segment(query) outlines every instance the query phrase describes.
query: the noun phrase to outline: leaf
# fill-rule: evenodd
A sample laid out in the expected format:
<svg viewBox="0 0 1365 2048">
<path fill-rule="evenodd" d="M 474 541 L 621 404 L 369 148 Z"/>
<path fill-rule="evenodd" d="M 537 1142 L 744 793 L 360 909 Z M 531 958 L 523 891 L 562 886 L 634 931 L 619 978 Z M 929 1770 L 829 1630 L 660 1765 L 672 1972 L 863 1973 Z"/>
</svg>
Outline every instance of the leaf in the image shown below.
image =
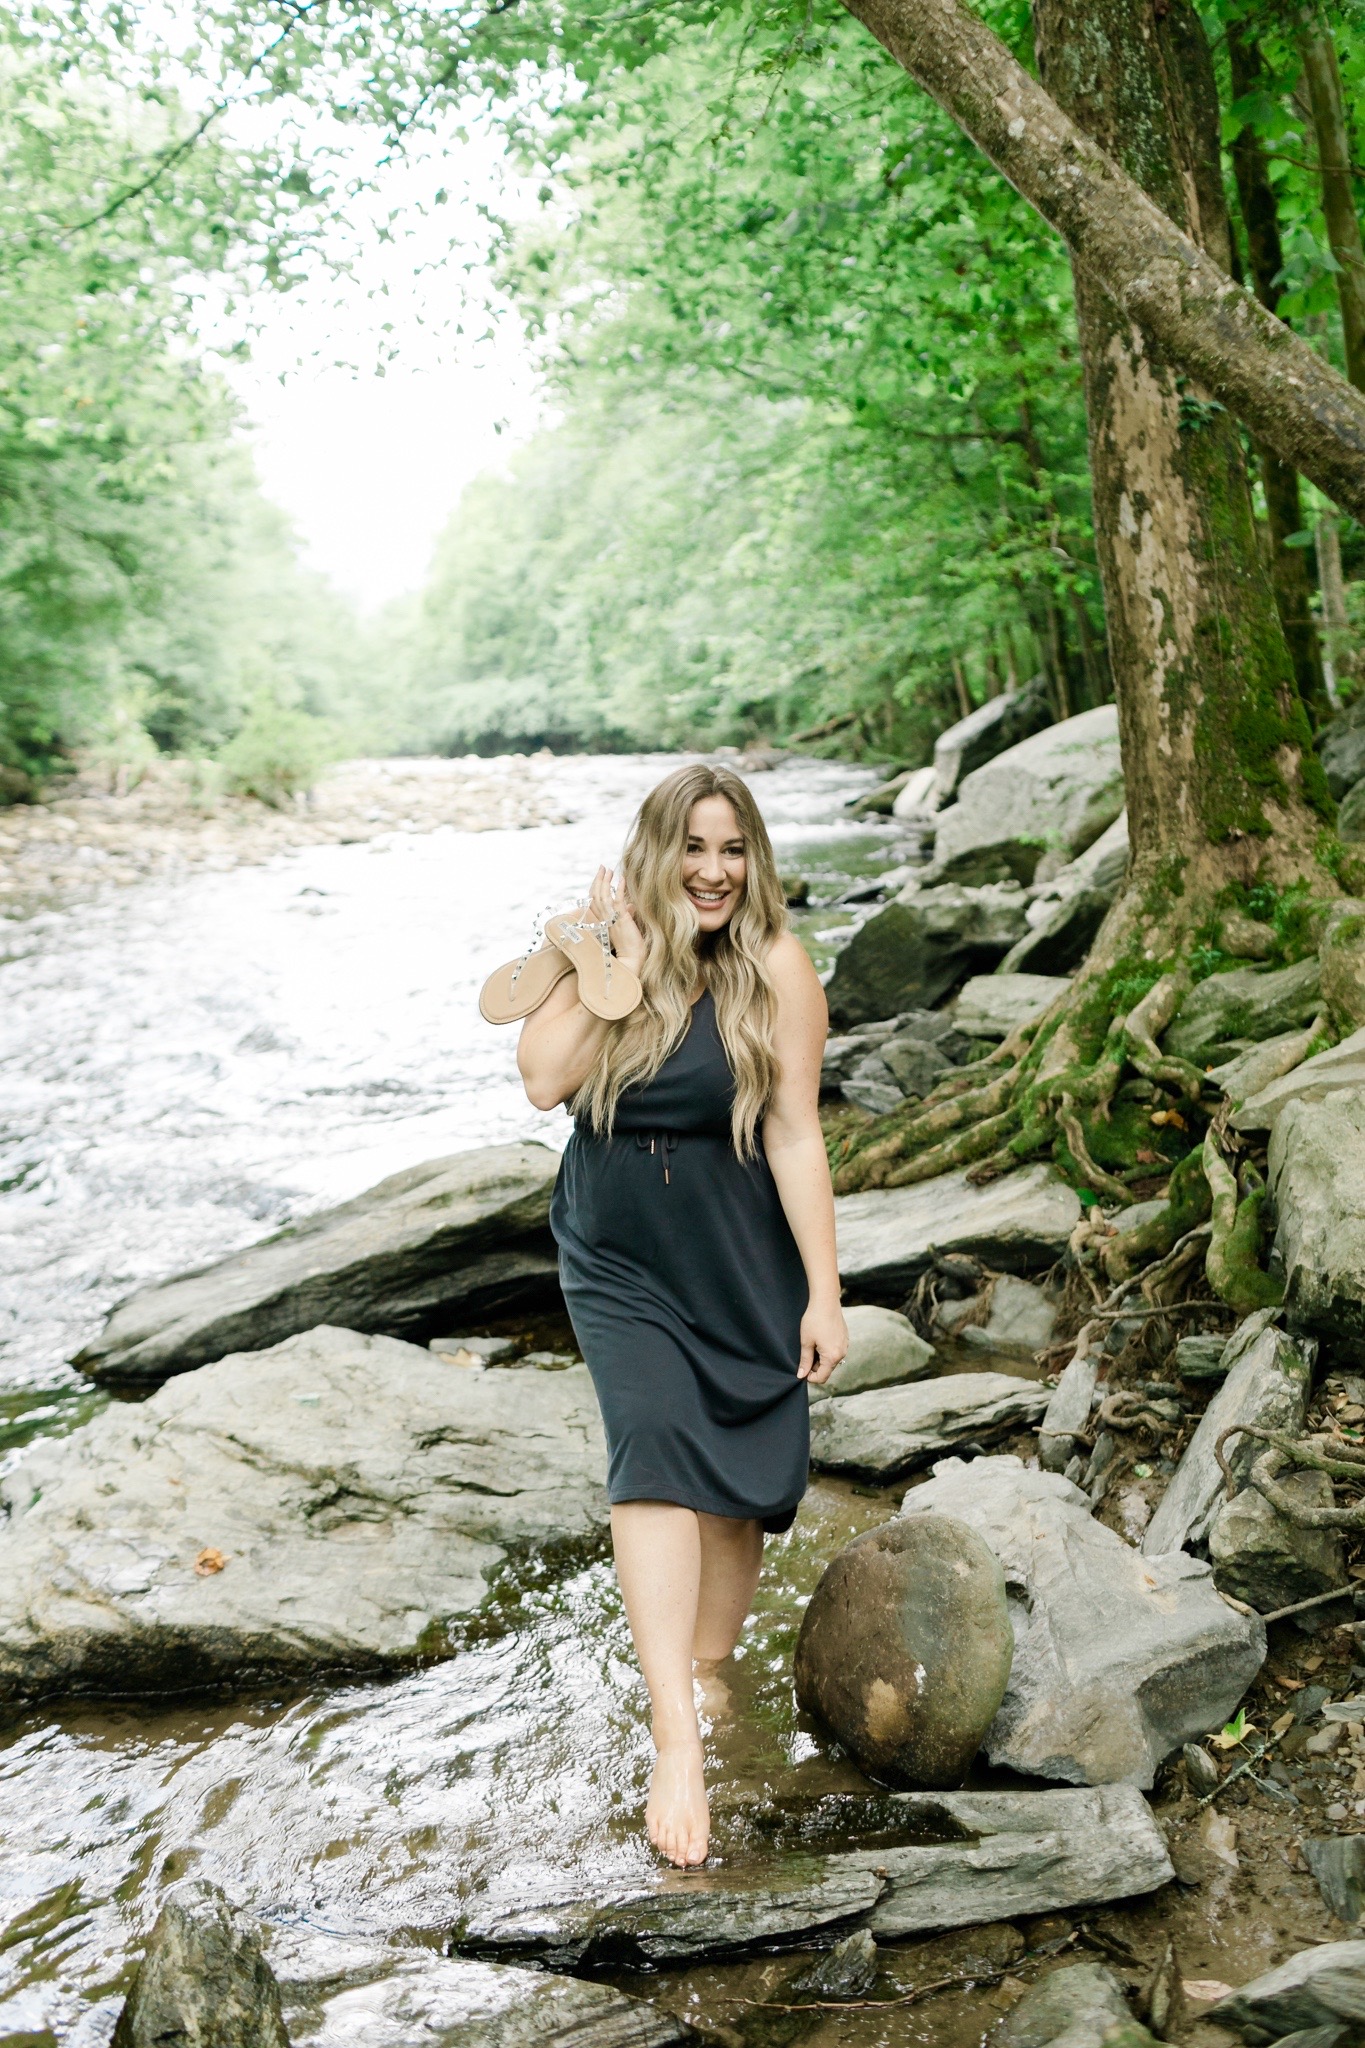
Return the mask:
<svg viewBox="0 0 1365 2048">
<path fill-rule="evenodd" d="M 1245 1708 L 1240 1708 L 1236 1716 L 1217 1734 L 1210 1738 L 1214 1747 L 1226 1751 L 1242 1744 L 1247 1735 L 1256 1732 L 1254 1726 L 1247 1721 Z"/>
<path fill-rule="evenodd" d="M 220 1549 L 206 1546 L 196 1557 L 194 1567 L 195 1574 L 202 1577 L 213 1576 L 223 1571 L 229 1559 Z"/>
<path fill-rule="evenodd" d="M 1182 1990 L 1187 1997 L 1198 2002 L 1211 2003 L 1231 1995 L 1233 1987 L 1220 1980 L 1182 1980 Z"/>
<path fill-rule="evenodd" d="M 1282 1714 L 1272 1723 L 1271 1734 L 1278 1739 L 1294 1724 L 1295 1716 L 1294 1711 L 1290 1710 Z"/>
</svg>

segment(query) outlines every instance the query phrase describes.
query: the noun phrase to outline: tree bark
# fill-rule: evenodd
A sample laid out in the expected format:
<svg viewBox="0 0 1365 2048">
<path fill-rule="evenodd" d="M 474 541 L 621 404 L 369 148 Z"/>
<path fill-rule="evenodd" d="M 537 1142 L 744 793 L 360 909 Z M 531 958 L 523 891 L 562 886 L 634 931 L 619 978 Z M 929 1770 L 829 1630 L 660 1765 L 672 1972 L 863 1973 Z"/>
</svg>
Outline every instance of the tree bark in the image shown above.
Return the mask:
<svg viewBox="0 0 1365 2048">
<path fill-rule="evenodd" d="M 1305 523 L 1297 470 L 1262 442 L 1259 447 L 1271 545 L 1271 570 L 1277 603 L 1300 693 L 1315 724 L 1323 721 L 1331 709 L 1312 604 L 1312 581 L 1305 547 L 1286 545 L 1290 538 L 1303 532 Z M 1245 124 L 1231 143 L 1231 153 L 1247 243 L 1253 287 L 1261 304 L 1276 313 L 1280 296 L 1278 282 L 1284 263 L 1276 198 L 1261 140 L 1254 127 Z M 1240 101 L 1266 85 L 1258 50 L 1244 24 L 1228 23 L 1227 42 L 1234 99 Z"/>
<path fill-rule="evenodd" d="M 1029 203 L 1065 237 L 1077 270 L 1155 341 L 1168 363 L 1197 379 L 1270 447 L 1339 504 L 1365 522 L 1365 399 L 1247 291 L 1054 101 L 962 0 L 845 0 L 845 5 L 965 130 Z M 1211 189 L 1214 160 L 1195 177 L 1195 186 Z"/>
<path fill-rule="evenodd" d="M 1338 686 L 1349 653 L 1349 635 L 1338 524 L 1334 518 L 1325 515 L 1319 520 L 1315 538 L 1322 600 L 1325 684 L 1333 705 L 1339 703 Z"/>
<path fill-rule="evenodd" d="M 1317 139 L 1322 206 L 1330 245 L 1338 264 L 1337 282 L 1348 376 L 1353 385 L 1365 392 L 1365 255 L 1352 187 L 1350 135 L 1335 48 L 1323 22 L 1314 9 L 1298 41 Z"/>
<path fill-rule="evenodd" d="M 1221 886 L 1262 873 L 1285 881 L 1310 871 L 1320 824 L 1308 798 L 1329 809 L 1255 525 L 1239 431 L 1228 412 L 1199 395 L 1171 361 L 1084 269 L 1076 268 L 1077 321 L 1085 376 L 1096 543 L 1103 585 L 1128 799 L 1133 884 L 1139 901 L 1183 904 L 1174 922 L 1199 922 Z M 1033 0 L 1041 75 L 1056 100 L 1217 262 L 1228 263 L 1231 242 L 1220 172 L 1217 93 L 1205 37 L 1190 0 L 1170 0 L 1160 16 L 1139 0 Z M 1100 953 L 1131 941 L 1131 920 L 1119 919 L 1105 934 Z"/>
</svg>

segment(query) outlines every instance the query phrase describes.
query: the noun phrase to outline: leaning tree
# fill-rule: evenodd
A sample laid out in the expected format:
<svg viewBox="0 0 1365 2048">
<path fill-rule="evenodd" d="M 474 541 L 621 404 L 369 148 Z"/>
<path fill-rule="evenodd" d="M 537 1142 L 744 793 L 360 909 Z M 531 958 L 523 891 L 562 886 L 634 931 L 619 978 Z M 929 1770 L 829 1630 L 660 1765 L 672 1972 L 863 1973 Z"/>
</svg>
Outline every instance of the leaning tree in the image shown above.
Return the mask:
<svg viewBox="0 0 1365 2048">
<path fill-rule="evenodd" d="M 1227 919 L 1272 918 L 1263 951 L 1312 942 L 1312 910 L 1352 883 L 1257 534 L 1237 413 L 1264 443 L 1358 509 L 1362 405 L 1342 379 L 1230 279 L 1230 233 L 1221 174 L 1216 83 L 1202 26 L 1189 0 L 1034 0 L 1041 85 L 956 0 L 846 0 L 1065 236 L 1071 249 L 1087 403 L 1094 512 L 1129 809 L 1131 855 L 1126 882 L 1073 986 L 1032 1030 L 1015 1034 L 977 1081 L 958 1077 L 929 1099 L 845 1138 L 835 1165 L 839 1188 L 902 1185 L 966 1163 L 983 1177 L 1048 1149 L 1096 1193 L 1126 1198 L 1135 1157 L 1158 1116 L 1168 1157 L 1172 1131 L 1200 1134 L 1206 1076 L 1156 1044 L 1197 971 L 1235 963 L 1222 952 Z M 1261 1302 L 1270 1289 L 1254 1264 L 1259 1188 L 1244 1178 L 1241 1225 L 1236 1184 L 1214 1135 L 1176 1167 L 1170 1215 L 1148 1249 L 1161 1251 L 1215 1202 L 1210 1277 L 1238 1306 Z M 1134 1075 L 1160 1091 L 1134 1115 L 1115 1096 Z"/>
</svg>

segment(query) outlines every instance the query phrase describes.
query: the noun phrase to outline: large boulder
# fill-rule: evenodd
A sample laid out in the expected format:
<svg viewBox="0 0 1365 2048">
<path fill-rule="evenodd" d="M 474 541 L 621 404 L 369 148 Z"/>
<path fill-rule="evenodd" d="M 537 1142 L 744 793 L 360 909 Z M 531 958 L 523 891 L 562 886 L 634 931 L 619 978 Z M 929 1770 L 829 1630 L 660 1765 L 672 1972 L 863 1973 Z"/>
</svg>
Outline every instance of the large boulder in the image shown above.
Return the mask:
<svg viewBox="0 0 1365 2048">
<path fill-rule="evenodd" d="M 1085 961 L 1117 892 L 1088 887 L 1067 894 L 1049 905 L 1046 913 L 1006 955 L 997 971 L 1000 975 L 1064 976 L 1072 973 Z"/>
<path fill-rule="evenodd" d="M 557 1299 L 557 1266 L 547 1218 L 559 1158 L 550 1148 L 529 1141 L 456 1154 L 404 1170 L 341 1206 L 324 1210 L 222 1260 L 135 1292 L 115 1307 L 101 1332 L 72 1361 L 103 1385 L 144 1387 L 238 1351 L 260 1350 L 326 1321 L 349 1329 L 424 1338 L 498 1310 L 547 1304 Z"/>
<path fill-rule="evenodd" d="M 1353 2029 L 1365 2024 L 1365 1939 L 1324 1944 L 1300 1952 L 1207 2009 L 1206 2017 L 1218 2027 L 1237 2034 L 1256 2048 L 1266 2048 L 1302 2031 L 1344 2022 Z"/>
<path fill-rule="evenodd" d="M 1300 1100 L 1288 1104 L 1276 1119 L 1269 1146 L 1269 1170 L 1278 1218 L 1276 1243 L 1284 1264 L 1286 1314 L 1291 1326 L 1331 1343 L 1335 1359 L 1365 1363 L 1365 1091 L 1364 1087 L 1320 1102 Z"/>
<path fill-rule="evenodd" d="M 1000 1561 L 1010 1593 L 1016 1643 L 1009 1685 L 985 1746 L 990 1762 L 1030 1774 L 1084 1784 L 1126 1783 L 1150 1788 L 1165 1756 L 1228 1717 L 1264 1662 L 1265 1632 L 1260 1620 L 1238 1614 L 1218 1596 L 1207 1564 L 1182 1554 L 1144 1557 L 1092 1516 L 1086 1496 L 1062 1476 L 1027 1469 L 1017 1457 L 991 1457 L 968 1464 L 952 1458 L 936 1465 L 931 1479 L 907 1494 L 903 1514 L 945 1513 L 975 1529 Z"/>
<path fill-rule="evenodd" d="M 272 1929 L 268 1957 L 279 1981 L 283 2013 L 294 2048 L 482 2048 L 667 2048 L 696 2039 L 691 2029 L 660 2006 L 605 1985 L 513 1965 L 442 1955 L 426 1947 L 404 1947 L 294 1924 Z"/>
<path fill-rule="evenodd" d="M 794 1658 L 795 1689 L 800 1706 L 819 1717 L 871 1777 L 900 1786 L 959 1786 L 999 1708 L 1008 1678 L 1013 1646 L 1003 1572 L 989 1549 L 971 1529 L 942 1515 L 910 1517 L 864 1533 L 831 1561 L 805 1611 Z"/>
<path fill-rule="evenodd" d="M 845 1396 L 884 1386 L 924 1379 L 936 1370 L 936 1355 L 932 1346 L 919 1336 L 907 1317 L 888 1308 L 867 1304 L 847 1307 L 845 1314 L 850 1344 L 844 1359 L 822 1387 L 811 1386 L 812 1400 L 821 1396 Z"/>
<path fill-rule="evenodd" d="M 1084 851 L 1118 818 L 1124 803 L 1116 708 L 1110 704 L 1058 723 L 1006 751 L 961 781 L 957 803 L 939 818 L 932 875 L 947 880 L 988 880 L 1008 873 L 1030 881 L 1043 855 L 1051 852 L 1073 857 Z"/>
<path fill-rule="evenodd" d="M 1079 1197 L 1046 1166 L 1034 1165 L 982 1186 L 972 1185 L 963 1170 L 899 1189 L 869 1191 L 835 1199 L 839 1268 L 849 1290 L 865 1297 L 899 1304 L 937 1253 L 962 1253 L 978 1258 L 993 1269 L 1025 1274 L 1048 1269 L 1062 1256 L 1082 1213 Z"/>
<path fill-rule="evenodd" d="M 74 1694 L 152 1695 L 204 1687 L 307 1679 L 322 1671 L 387 1673 L 449 1652 L 512 1558 L 560 1554 L 567 1560 L 598 1544 L 607 1525 L 605 1446 L 587 1370 L 463 1369 L 400 1341 L 322 1327 L 264 1352 L 239 1355 L 175 1378 L 142 1404 L 114 1406 L 65 1439 L 38 1441 L 0 1483 L 0 1702 Z"/>
<path fill-rule="evenodd" d="M 1365 1026 L 1365 901 L 1349 899 L 1334 903 L 1326 916 L 1319 943 L 1322 1003 L 1339 1026 Z M 1360 837 L 1365 838 L 1365 819 Z"/>
<path fill-rule="evenodd" d="M 1070 986 L 1066 979 L 1038 973 L 1000 972 L 993 975 L 974 977 L 961 990 L 953 1010 L 957 1028 L 970 1037 L 1004 1039 L 1020 1027 L 1037 1021 Z"/>
<path fill-rule="evenodd" d="M 1234 1334 L 1223 1354 L 1225 1378 L 1209 1404 L 1144 1535 L 1142 1549 L 1151 1558 L 1205 1541 L 1225 1488 L 1216 1453 L 1220 1437 L 1235 1425 L 1246 1424 L 1295 1433 L 1303 1423 L 1311 1382 L 1315 1347 L 1303 1347 L 1272 1326 L 1277 1309 L 1257 1311 Z M 1252 1464 L 1265 1446 L 1244 1434 L 1231 1440 L 1225 1455 L 1237 1490 L 1246 1485 Z"/>
<path fill-rule="evenodd" d="M 1339 803 L 1365 776 L 1365 694 L 1356 697 L 1349 707 L 1330 720 L 1318 737 L 1317 749 L 1332 793 Z"/>
<path fill-rule="evenodd" d="M 1162 1042 L 1165 1051 L 1204 1066 L 1229 1059 L 1249 1043 L 1265 1040 L 1311 1021 L 1319 1006 L 1322 980 L 1316 957 L 1286 968 L 1272 971 L 1250 966 L 1212 975 L 1196 985 L 1184 999 Z"/>
<path fill-rule="evenodd" d="M 754 1867 L 732 1862 L 700 1872 L 661 1872 L 613 1887 L 598 1883 L 566 1899 L 561 1885 L 511 1906 L 474 1907 L 451 1930 L 455 1953 L 534 1959 L 560 1969 L 669 1964 L 785 1942 L 830 1946 L 860 1923 L 883 1941 L 1143 1895 L 1171 1881 L 1173 1872 L 1165 1844 L 1142 1794 L 1125 1785 L 1038 1791 L 899 1793 L 877 1798 L 870 1821 L 877 1845 L 818 1855 L 805 1846 L 772 1850 Z M 830 1818 L 845 1840 L 854 1833 L 853 1817 L 843 1810 Z M 818 1815 L 796 1814 L 796 1842 Z"/>
<path fill-rule="evenodd" d="M 993 2039 L 996 2048 L 1149 2048 L 1157 2048 L 1156 2038 L 1133 2019 L 1119 1981 L 1112 1971 L 1093 1961 L 1067 1965 L 1034 1983 L 1011 2010 Z"/>
<path fill-rule="evenodd" d="M 1361 1029 L 1254 1091 L 1248 1090 L 1242 1103 L 1230 1119 L 1235 1129 L 1242 1131 L 1273 1129 L 1283 1111 L 1293 1102 L 1324 1102 L 1335 1096 L 1365 1090 L 1365 1029 Z"/>
<path fill-rule="evenodd" d="M 1209 1551 L 1217 1587 L 1266 1614 L 1329 1591 L 1344 1583 L 1343 1541 L 1337 1531 L 1303 1526 L 1281 1513 L 1251 1485 L 1220 1507 L 1209 1533 Z M 1278 1484 L 1299 1507 L 1312 1509 L 1335 1506 L 1331 1479 L 1322 1472 L 1304 1470 L 1282 1473 Z"/>
<path fill-rule="evenodd" d="M 112 2048 L 291 2048 L 282 2017 L 279 1985 L 263 1953 L 259 1926 L 250 1916 L 233 1908 L 219 1889 L 204 1880 L 184 1880 L 168 1893 L 114 2030 Z"/>
<path fill-rule="evenodd" d="M 1049 1390 L 1035 1381 L 995 1372 L 946 1375 L 917 1384 L 882 1388 L 818 1405 L 811 1413 L 811 1463 L 818 1469 L 887 1483 L 924 1466 L 942 1453 L 968 1444 L 980 1446 L 1038 1421 L 1048 1405 Z"/>
<path fill-rule="evenodd" d="M 990 700 L 945 730 L 937 739 L 934 751 L 934 808 L 949 803 L 963 780 L 990 761 L 1054 722 L 1052 695 L 1044 678 L 1038 677 L 1022 688 Z"/>
<path fill-rule="evenodd" d="M 922 887 L 912 882 L 889 904 L 869 919 L 838 954 L 827 991 L 831 1019 L 838 1027 L 884 1019 L 912 1008 L 931 1007 L 967 976 L 992 968 L 1026 931 L 1024 895 L 1016 883 L 985 887 Z"/>
</svg>

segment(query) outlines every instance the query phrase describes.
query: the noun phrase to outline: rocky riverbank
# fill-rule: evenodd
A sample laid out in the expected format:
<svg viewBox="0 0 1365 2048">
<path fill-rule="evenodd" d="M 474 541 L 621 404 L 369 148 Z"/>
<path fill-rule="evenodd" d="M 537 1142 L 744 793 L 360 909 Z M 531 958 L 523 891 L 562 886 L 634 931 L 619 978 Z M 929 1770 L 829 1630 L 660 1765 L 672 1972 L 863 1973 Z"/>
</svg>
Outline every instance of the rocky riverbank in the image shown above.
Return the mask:
<svg viewBox="0 0 1365 2048">
<path fill-rule="evenodd" d="M 365 842 L 393 832 L 426 832 L 445 825 L 464 831 L 520 829 L 559 820 L 563 811 L 542 786 L 537 762 L 504 756 L 494 760 L 397 759 L 348 761 L 326 771 L 314 789 L 279 810 L 248 796 L 225 795 L 206 782 L 194 762 L 155 762 L 131 785 L 123 788 L 104 769 L 85 769 L 53 787 L 44 801 L 0 807 L 0 915 L 18 916 L 102 884 L 120 886 L 201 866 L 221 870 L 265 860 L 292 847 Z"/>
</svg>

